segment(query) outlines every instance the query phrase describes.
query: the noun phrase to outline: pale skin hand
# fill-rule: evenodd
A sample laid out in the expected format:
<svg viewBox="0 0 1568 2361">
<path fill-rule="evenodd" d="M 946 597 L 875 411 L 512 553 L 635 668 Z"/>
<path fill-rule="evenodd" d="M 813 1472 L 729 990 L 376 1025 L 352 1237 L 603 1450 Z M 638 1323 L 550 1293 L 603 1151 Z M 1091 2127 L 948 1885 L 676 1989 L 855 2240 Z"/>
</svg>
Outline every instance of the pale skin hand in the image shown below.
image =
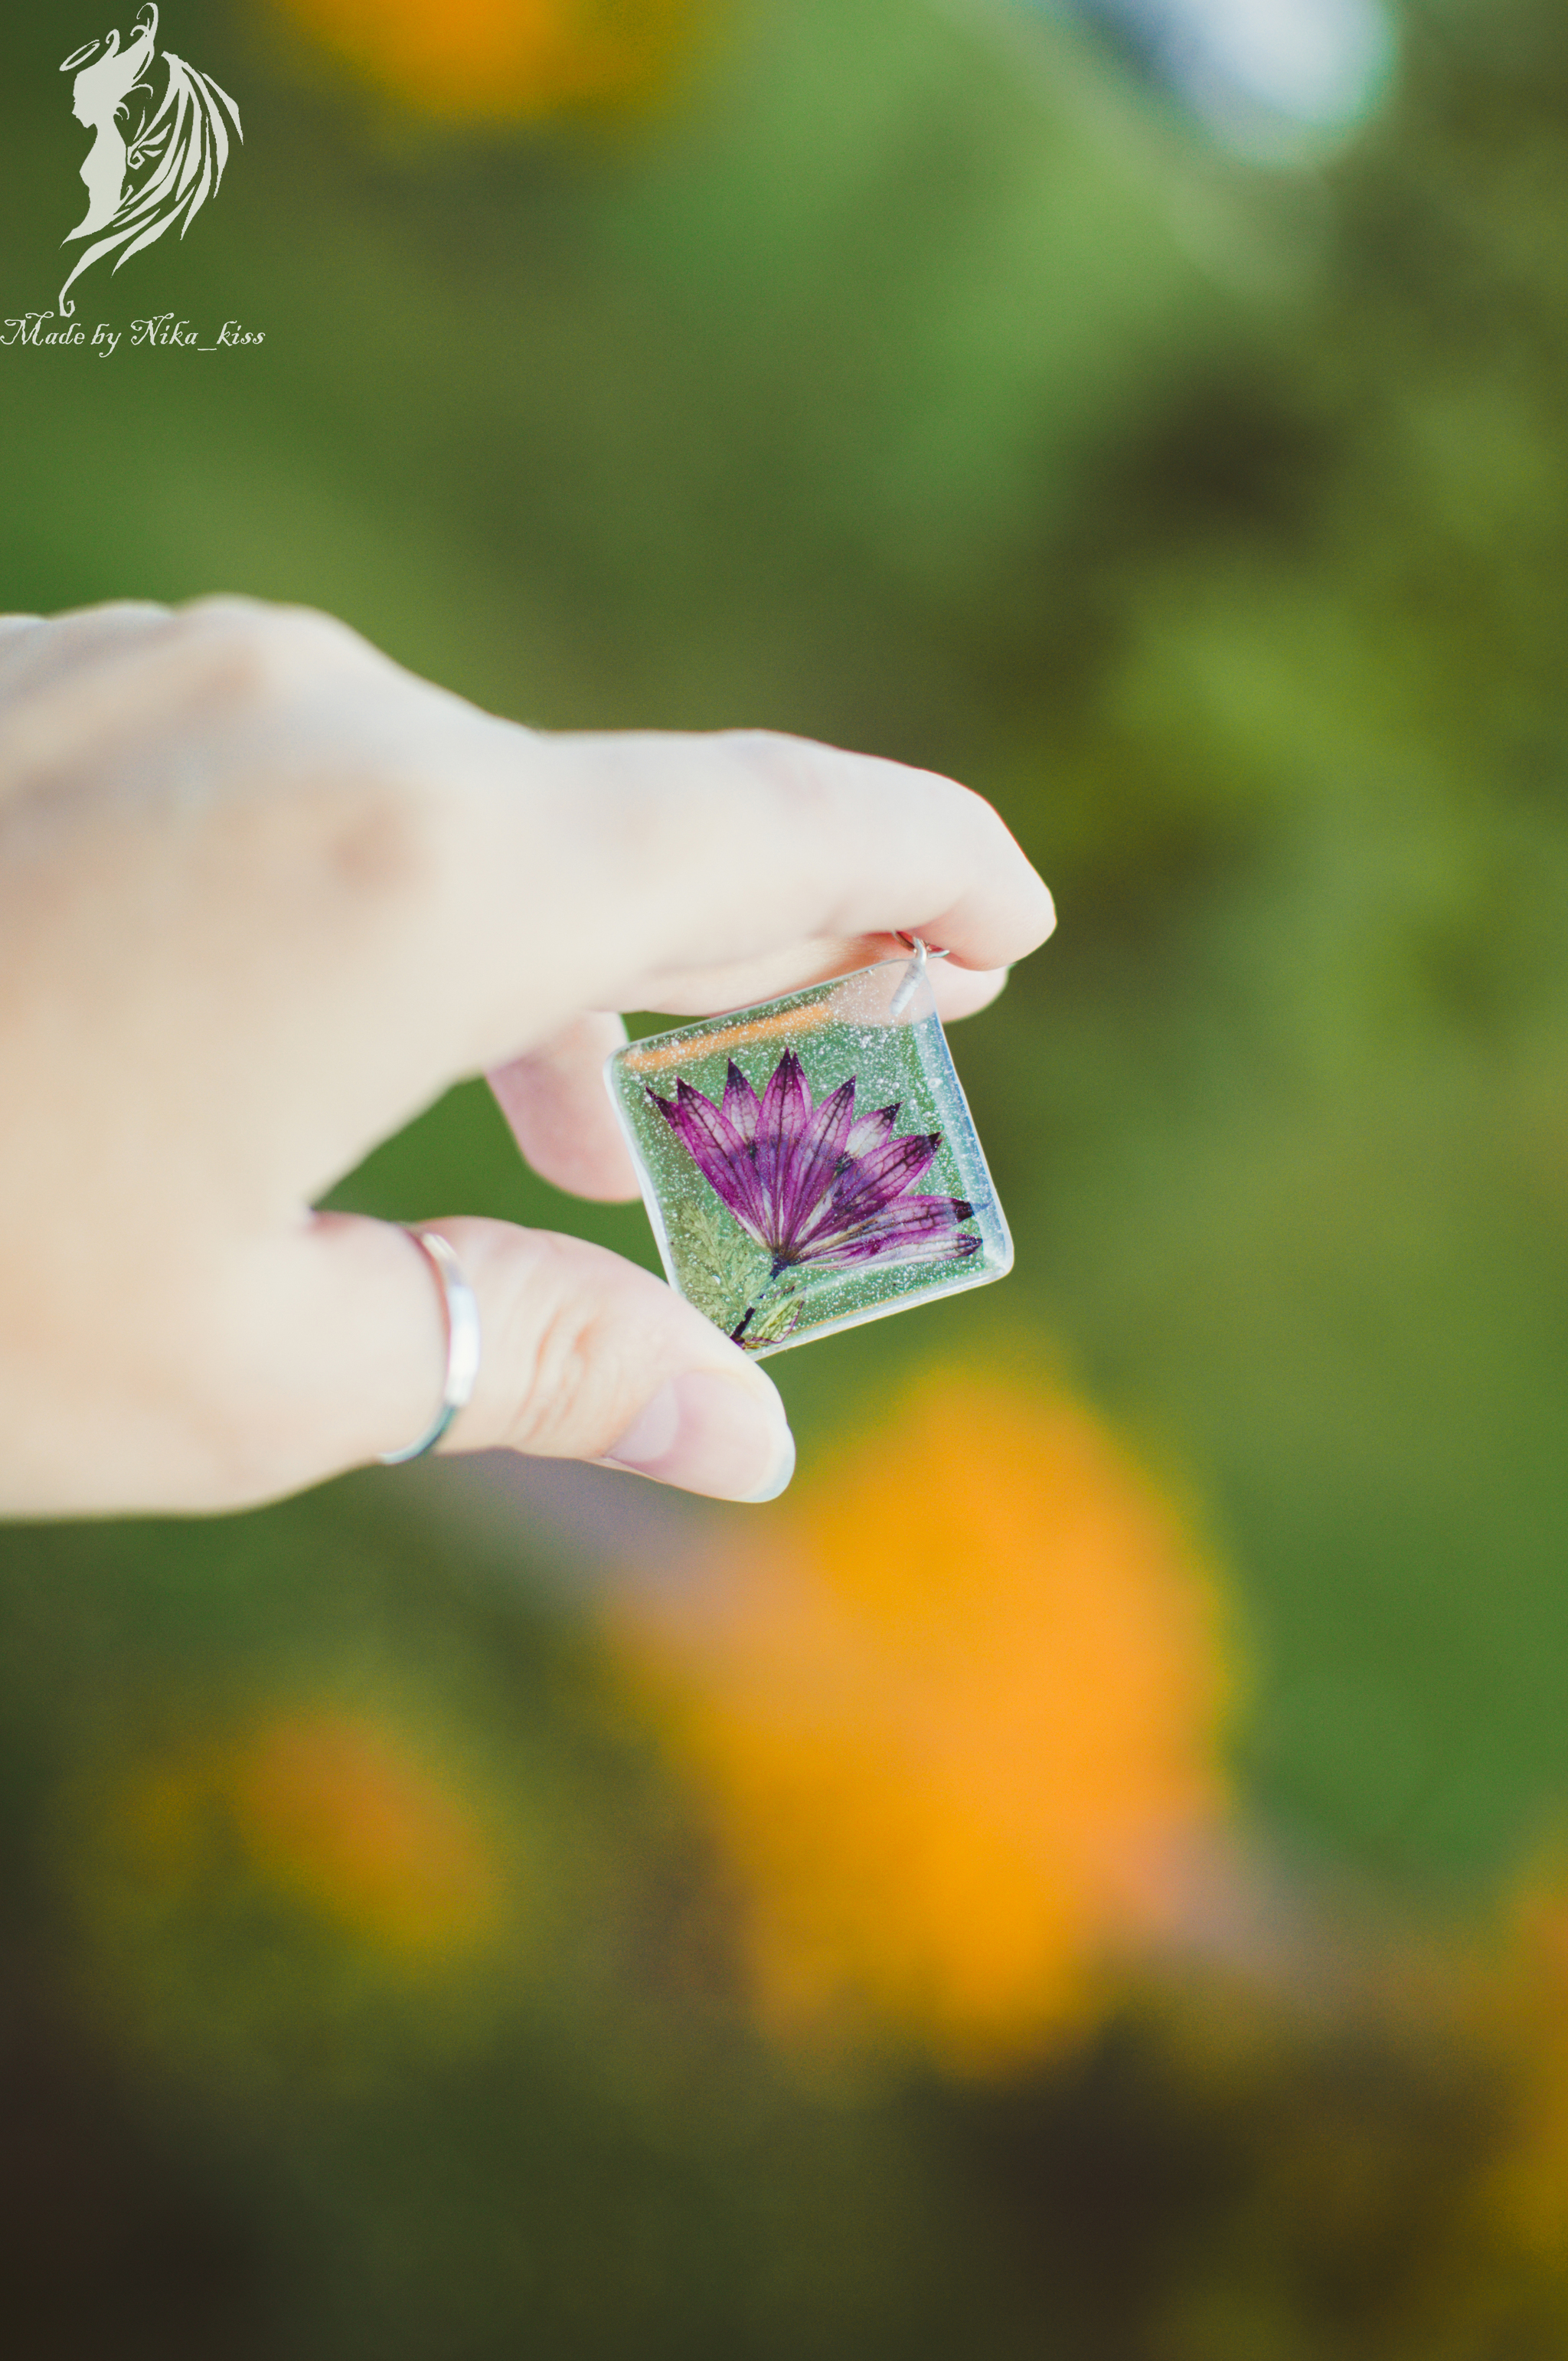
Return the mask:
<svg viewBox="0 0 1568 2361">
<path fill-rule="evenodd" d="M 543 736 L 496 719 L 400 670 L 345 628 L 315 614 L 219 599 L 178 611 L 128 605 L 0 626 L 0 1511 L 33 1515 L 228 1509 L 289 1492 L 413 1441 L 432 1419 L 444 1367 L 441 1300 L 426 1257 L 395 1225 L 310 1212 L 311 1202 L 457 1078 L 488 1071 L 526 1157 L 545 1178 L 591 1198 L 637 1193 L 599 1074 L 627 1007 L 696 1016 L 753 1002 L 891 953 L 898 929 L 951 949 L 932 976 L 945 1016 L 978 1008 L 1052 927 L 1050 897 L 990 807 L 945 779 L 782 737 Z M 650 1274 L 580 1240 L 460 1217 L 439 1220 L 476 1287 L 485 1342 L 477 1390 L 446 1444 L 610 1461 L 702 1493 L 768 1498 L 787 1477 L 792 1447 L 778 1396 L 763 1371 Z"/>
</svg>

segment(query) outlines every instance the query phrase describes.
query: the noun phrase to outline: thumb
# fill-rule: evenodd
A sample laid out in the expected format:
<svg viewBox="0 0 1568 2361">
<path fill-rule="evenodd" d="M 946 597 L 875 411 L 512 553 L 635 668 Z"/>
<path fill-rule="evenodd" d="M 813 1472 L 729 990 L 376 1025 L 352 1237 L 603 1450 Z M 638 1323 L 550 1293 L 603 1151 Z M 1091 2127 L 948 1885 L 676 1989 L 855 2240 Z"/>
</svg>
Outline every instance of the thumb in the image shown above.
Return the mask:
<svg viewBox="0 0 1568 2361">
<path fill-rule="evenodd" d="M 759 1367 L 663 1282 L 612 1253 L 579 1239 L 481 1219 L 455 1218 L 423 1224 L 449 1241 L 477 1301 L 482 1345 L 475 1390 L 442 1447 L 448 1452 L 503 1447 L 532 1455 L 582 1459 L 628 1469 L 691 1491 L 735 1500 L 769 1500 L 784 1490 L 794 1469 L 795 1448 L 779 1393 Z M 441 1294 L 428 1259 L 413 1242 L 377 1222 L 328 1216 L 317 1226 L 318 1278 L 338 1297 L 326 1324 L 338 1337 L 359 1336 L 381 1382 L 356 1388 L 359 1402 L 377 1399 L 405 1431 L 379 1435 L 373 1447 L 389 1451 L 411 1442 L 439 1400 L 444 1366 Z M 398 1247 L 399 1315 L 389 1323 L 366 1300 L 355 1318 L 353 1300 L 371 1287 L 388 1311 L 391 1246 Z M 385 1356 L 398 1354 L 395 1412 Z"/>
</svg>

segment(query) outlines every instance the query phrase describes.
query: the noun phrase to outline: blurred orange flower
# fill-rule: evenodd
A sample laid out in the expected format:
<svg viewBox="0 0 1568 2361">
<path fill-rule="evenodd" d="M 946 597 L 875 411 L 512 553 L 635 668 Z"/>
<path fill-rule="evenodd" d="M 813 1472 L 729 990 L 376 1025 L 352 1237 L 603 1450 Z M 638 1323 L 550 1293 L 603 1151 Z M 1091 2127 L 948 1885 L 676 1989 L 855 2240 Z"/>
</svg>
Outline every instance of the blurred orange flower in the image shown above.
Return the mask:
<svg viewBox="0 0 1568 2361">
<path fill-rule="evenodd" d="M 282 0 L 300 25 L 372 83 L 427 115 L 455 119 L 532 119 L 573 107 L 635 104 L 658 91 L 707 16 L 706 0 Z"/>
<path fill-rule="evenodd" d="M 419 1951 L 462 1947 L 488 1928 L 497 1897 L 496 1864 L 470 1810 L 392 1730 L 351 1717 L 326 1712 L 260 1725 L 230 1759 L 228 1785 L 235 1828 L 258 1873 L 389 1949 Z"/>
<path fill-rule="evenodd" d="M 501 1883 L 493 1850 L 466 1804 L 416 1754 L 398 1730 L 371 1718 L 324 1708 L 262 1719 L 236 1738 L 144 1769 L 122 1792 L 119 1813 L 125 1852 L 154 1882 L 182 1883 L 204 1872 L 214 1853 L 237 1859 L 251 1877 L 377 1949 L 412 1960 L 463 1951 L 490 1930 Z"/>
<path fill-rule="evenodd" d="M 674 1749 L 705 1791 L 749 1896 L 751 1950 L 766 2009 L 780 2026 L 818 2025 L 857 2011 L 918 2037 L 954 2063 L 1000 2064 L 1057 2035 L 1092 2004 L 1097 1960 L 1160 1931 L 1178 1905 L 1182 1856 L 1223 1803 L 1215 1742 L 1225 1691 L 1212 1586 L 1183 1521 L 1089 1411 L 1070 1399 L 954 1370 L 930 1374 L 765 1520 L 741 1518 L 674 1597 L 639 1586 L 617 1614 L 618 1643 L 655 1697 Z"/>
</svg>

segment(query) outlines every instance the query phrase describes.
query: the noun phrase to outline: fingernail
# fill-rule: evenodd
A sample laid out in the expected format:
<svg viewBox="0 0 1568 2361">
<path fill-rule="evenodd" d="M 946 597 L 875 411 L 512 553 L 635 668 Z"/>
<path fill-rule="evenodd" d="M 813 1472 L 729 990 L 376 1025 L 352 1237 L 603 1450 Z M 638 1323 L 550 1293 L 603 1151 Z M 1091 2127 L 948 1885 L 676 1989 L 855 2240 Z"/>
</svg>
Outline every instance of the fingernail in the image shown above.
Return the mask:
<svg viewBox="0 0 1568 2361">
<path fill-rule="evenodd" d="M 604 1457 L 604 1462 L 690 1491 L 747 1503 L 761 1503 L 777 1498 L 791 1481 L 795 1455 L 794 1440 L 782 1414 L 744 1384 L 713 1372 L 695 1370 L 664 1383 Z"/>
<path fill-rule="evenodd" d="M 781 1496 L 792 1480 L 796 1462 L 796 1445 L 792 1433 L 786 1426 L 784 1431 L 784 1451 L 773 1477 L 759 1488 L 741 1497 L 745 1504 L 763 1504 Z"/>
</svg>

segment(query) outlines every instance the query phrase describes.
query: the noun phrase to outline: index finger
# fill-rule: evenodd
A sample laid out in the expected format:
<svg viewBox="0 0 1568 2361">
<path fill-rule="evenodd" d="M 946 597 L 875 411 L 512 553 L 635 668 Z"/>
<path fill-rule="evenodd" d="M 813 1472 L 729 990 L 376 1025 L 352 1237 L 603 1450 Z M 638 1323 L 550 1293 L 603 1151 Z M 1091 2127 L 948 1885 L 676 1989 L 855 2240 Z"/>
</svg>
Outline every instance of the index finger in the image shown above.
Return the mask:
<svg viewBox="0 0 1568 2361">
<path fill-rule="evenodd" d="M 919 934 L 979 979 L 1025 957 L 1050 934 L 1055 917 L 1048 892 L 992 807 L 956 782 L 883 760 L 764 733 L 543 736 L 484 717 L 441 692 L 418 686 L 382 776 L 412 822 L 411 870 L 422 884 L 378 956 L 373 996 L 379 1126 L 387 1129 L 459 1077 L 509 1065 L 590 1010 L 653 1009 L 692 1015 L 746 1005 L 895 953 L 898 933 Z M 358 1126 L 340 1094 L 329 1113 L 334 1137 L 360 1153 Z M 393 1068 L 402 1080 L 390 1104 L 384 1092 Z"/>
<path fill-rule="evenodd" d="M 947 950 L 961 967 L 1003 968 L 1038 947 L 1055 926 L 1050 894 L 992 806 L 952 780 L 883 759 L 761 731 L 703 736 L 648 735 L 547 739 L 540 750 L 567 775 L 569 800 L 597 839 L 600 906 L 615 915 L 620 936 L 617 965 L 649 978 L 747 964 L 818 945 L 916 933 Z"/>
</svg>

